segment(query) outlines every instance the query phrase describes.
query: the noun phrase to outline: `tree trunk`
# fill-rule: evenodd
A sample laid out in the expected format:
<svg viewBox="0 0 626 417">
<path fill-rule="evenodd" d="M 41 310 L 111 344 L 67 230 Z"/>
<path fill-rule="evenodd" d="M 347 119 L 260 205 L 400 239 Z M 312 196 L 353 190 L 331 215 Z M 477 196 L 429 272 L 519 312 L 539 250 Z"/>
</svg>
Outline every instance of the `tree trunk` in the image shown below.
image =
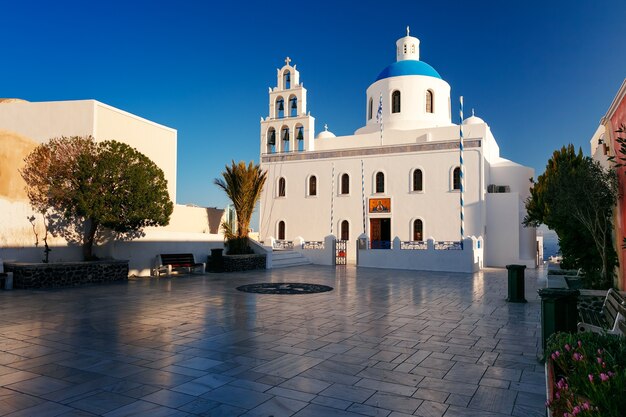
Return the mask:
<svg viewBox="0 0 626 417">
<path fill-rule="evenodd" d="M 85 233 L 82 248 L 84 261 L 89 261 L 94 259 L 93 252 L 93 245 L 97 229 L 99 224 L 92 219 L 87 219 L 85 226 Z"/>
</svg>

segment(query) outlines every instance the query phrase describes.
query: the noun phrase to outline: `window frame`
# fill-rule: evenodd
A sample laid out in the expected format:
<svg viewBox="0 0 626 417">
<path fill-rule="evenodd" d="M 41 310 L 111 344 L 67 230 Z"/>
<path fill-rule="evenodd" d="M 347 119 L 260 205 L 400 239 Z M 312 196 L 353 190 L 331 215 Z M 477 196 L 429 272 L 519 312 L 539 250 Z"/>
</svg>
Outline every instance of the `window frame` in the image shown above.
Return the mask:
<svg viewBox="0 0 626 417">
<path fill-rule="evenodd" d="M 394 90 L 391 95 L 391 113 L 393 114 L 397 113 L 401 113 L 401 94 L 400 90 Z M 397 102 L 396 101 L 396 95 L 397 97 Z"/>
<path fill-rule="evenodd" d="M 341 173 L 339 177 L 339 191 L 338 195 L 343 196 L 349 196 L 350 194 L 350 175 L 347 173 Z M 348 178 L 346 184 L 344 184 L 344 178 Z"/>
<path fill-rule="evenodd" d="M 317 197 L 317 177 L 315 174 L 311 174 L 307 179 L 306 185 L 307 187 L 307 192 L 306 196 L 309 197 Z M 311 187 L 312 181 L 314 181 L 314 187 Z M 313 188 L 313 194 L 311 191 Z"/>
<path fill-rule="evenodd" d="M 385 192 L 386 186 L 386 182 L 385 173 L 382 171 L 377 171 L 374 176 L 374 194 L 384 194 Z M 382 190 L 379 190 L 379 178 L 382 178 Z"/>
<path fill-rule="evenodd" d="M 411 174 L 411 192 L 414 193 L 423 193 L 424 191 L 424 176 L 423 169 L 419 167 L 415 167 L 417 168 L 414 168 Z M 419 172 L 420 178 L 420 189 L 416 189 L 416 176 L 417 172 Z"/>
<path fill-rule="evenodd" d="M 283 177 L 279 177 L 277 183 L 277 192 L 276 197 L 281 198 L 286 198 L 286 179 Z"/>
<path fill-rule="evenodd" d="M 411 233 L 412 241 L 416 241 L 423 242 L 424 240 L 424 222 L 422 218 L 414 218 L 411 222 Z M 418 221 L 421 227 L 420 233 L 421 235 L 421 239 L 415 239 L 416 235 L 416 228 L 415 226 Z"/>
<path fill-rule="evenodd" d="M 461 170 L 460 166 L 455 166 L 452 168 L 451 175 L 451 191 L 459 191 L 460 193 L 461 187 L 461 177 L 460 179 Z M 458 182 L 458 189 L 457 186 L 457 180 Z M 457 175 L 457 171 L 458 173 L 458 178 Z"/>
</svg>

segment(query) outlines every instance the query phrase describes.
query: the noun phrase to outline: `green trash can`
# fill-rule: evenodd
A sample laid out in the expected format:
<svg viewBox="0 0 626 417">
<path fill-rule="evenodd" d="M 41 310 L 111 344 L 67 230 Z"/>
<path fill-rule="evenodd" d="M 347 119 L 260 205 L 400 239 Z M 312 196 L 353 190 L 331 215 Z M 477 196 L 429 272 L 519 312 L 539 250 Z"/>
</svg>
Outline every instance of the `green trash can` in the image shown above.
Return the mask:
<svg viewBox="0 0 626 417">
<path fill-rule="evenodd" d="M 525 265 L 506 265 L 508 272 L 508 295 L 507 302 L 526 303 L 525 294 L 524 271 L 526 267 Z"/>
<path fill-rule="evenodd" d="M 555 288 L 542 288 L 537 291 L 541 299 L 541 325 L 542 347 L 545 353 L 547 339 L 553 334 L 557 332 L 568 332 L 572 333 L 577 331 L 578 316 L 577 303 L 579 292 L 578 290 Z"/>
<path fill-rule="evenodd" d="M 209 265 L 209 272 L 224 272 L 224 267 L 223 248 L 219 248 L 217 249 L 211 249 L 211 253 Z"/>
</svg>

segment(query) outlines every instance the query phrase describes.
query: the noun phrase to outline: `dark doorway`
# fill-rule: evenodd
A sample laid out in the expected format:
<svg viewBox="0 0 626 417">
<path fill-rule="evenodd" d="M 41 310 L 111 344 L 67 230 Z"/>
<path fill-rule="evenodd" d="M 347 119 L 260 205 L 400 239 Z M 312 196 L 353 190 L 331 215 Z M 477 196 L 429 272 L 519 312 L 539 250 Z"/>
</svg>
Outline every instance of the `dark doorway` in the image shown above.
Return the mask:
<svg viewBox="0 0 626 417">
<path fill-rule="evenodd" d="M 370 219 L 370 240 L 372 249 L 391 249 L 391 223 L 390 218 L 377 218 L 375 219 Z"/>
</svg>

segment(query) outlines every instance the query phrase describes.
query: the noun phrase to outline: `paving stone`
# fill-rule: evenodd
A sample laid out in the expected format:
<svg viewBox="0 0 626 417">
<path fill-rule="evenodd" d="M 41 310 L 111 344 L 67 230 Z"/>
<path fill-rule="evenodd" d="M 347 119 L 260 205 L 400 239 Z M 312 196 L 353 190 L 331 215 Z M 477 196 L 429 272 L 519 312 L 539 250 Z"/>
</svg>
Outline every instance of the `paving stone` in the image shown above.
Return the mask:
<svg viewBox="0 0 626 417">
<path fill-rule="evenodd" d="M 491 412 L 495 412 L 505 414 L 511 414 L 517 393 L 515 391 L 511 391 L 504 389 L 480 386 L 473 397 L 468 407 Z"/>
<path fill-rule="evenodd" d="M 335 383 L 328 388 L 319 393 L 319 394 L 327 397 L 331 397 L 343 400 L 362 403 L 375 393 L 375 389 L 371 389 L 353 386 L 349 386 Z"/>
<path fill-rule="evenodd" d="M 414 415 L 424 417 L 442 417 L 447 410 L 448 409 L 448 405 L 437 402 L 429 401 L 424 401 L 418 408 Z"/>
<path fill-rule="evenodd" d="M 244 414 L 245 417 L 266 417 L 270 416 L 275 417 L 287 417 L 291 416 L 306 406 L 307 406 L 307 402 L 276 396 L 258 406 Z"/>
<path fill-rule="evenodd" d="M 373 389 L 379 391 L 410 397 L 417 389 L 416 387 L 392 383 L 363 378 L 354 385 L 361 387 Z"/>
<path fill-rule="evenodd" d="M 202 395 L 202 397 L 211 400 L 242 408 L 251 409 L 270 399 L 272 396 L 268 394 L 258 392 L 232 386 L 222 386 Z"/>
<path fill-rule="evenodd" d="M 286 381 L 281 384 L 280 387 L 304 392 L 306 393 L 317 394 L 327 388 L 331 385 L 331 383 L 316 379 L 301 376 L 297 376 Z"/>
<path fill-rule="evenodd" d="M 372 406 L 392 410 L 390 409 L 411 414 L 414 413 L 423 401 L 418 399 L 380 392 L 371 396 L 365 403 Z"/>
<path fill-rule="evenodd" d="M 390 410 L 374 407 L 368 405 L 355 403 L 350 406 L 347 411 L 358 413 L 364 415 L 374 417 L 387 417 L 391 412 Z"/>
</svg>

